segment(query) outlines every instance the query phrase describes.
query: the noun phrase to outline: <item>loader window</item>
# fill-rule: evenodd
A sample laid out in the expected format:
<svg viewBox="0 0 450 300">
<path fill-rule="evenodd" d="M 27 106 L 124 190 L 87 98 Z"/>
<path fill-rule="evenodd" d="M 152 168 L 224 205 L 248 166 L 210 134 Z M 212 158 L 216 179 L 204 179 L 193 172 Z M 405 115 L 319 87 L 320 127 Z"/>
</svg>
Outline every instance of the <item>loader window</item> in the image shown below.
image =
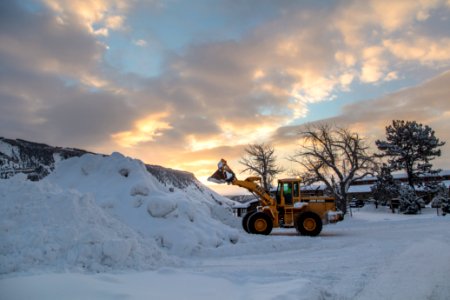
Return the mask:
<svg viewBox="0 0 450 300">
<path fill-rule="evenodd" d="M 282 188 L 283 188 L 281 183 L 278 183 L 278 185 L 276 195 L 276 200 L 279 205 L 281 202 L 281 198 Z"/>
<path fill-rule="evenodd" d="M 283 192 L 285 201 L 285 205 L 286 204 L 292 205 L 292 183 L 284 183 L 283 186 Z"/>
<path fill-rule="evenodd" d="M 299 197 L 299 191 L 300 191 L 299 187 L 299 183 L 297 182 L 295 182 L 293 186 L 294 186 L 294 192 L 293 196 L 296 198 Z"/>
</svg>

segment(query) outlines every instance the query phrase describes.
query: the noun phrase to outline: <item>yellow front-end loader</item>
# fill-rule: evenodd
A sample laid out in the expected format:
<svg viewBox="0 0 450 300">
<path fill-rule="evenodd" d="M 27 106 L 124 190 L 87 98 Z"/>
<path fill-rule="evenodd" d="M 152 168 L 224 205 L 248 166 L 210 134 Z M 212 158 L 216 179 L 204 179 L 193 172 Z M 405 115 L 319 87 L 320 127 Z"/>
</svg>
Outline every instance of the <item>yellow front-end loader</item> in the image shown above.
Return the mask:
<svg viewBox="0 0 450 300">
<path fill-rule="evenodd" d="M 301 197 L 300 184 L 301 180 L 297 178 L 293 179 L 279 179 L 275 199 L 258 184 L 260 177 L 249 177 L 244 180 L 239 180 L 223 158 L 218 164 L 218 170 L 207 180 L 217 183 L 226 183 L 238 186 L 246 189 L 259 198 L 259 204 L 256 210 L 248 212 L 242 219 L 242 226 L 247 233 L 269 235 L 274 227 L 295 227 L 298 233 L 302 235 L 313 236 L 317 236 L 321 232 L 323 224 L 331 223 L 335 223 L 343 220 L 343 212 L 336 210 L 335 198 L 322 196 L 306 197 Z"/>
</svg>

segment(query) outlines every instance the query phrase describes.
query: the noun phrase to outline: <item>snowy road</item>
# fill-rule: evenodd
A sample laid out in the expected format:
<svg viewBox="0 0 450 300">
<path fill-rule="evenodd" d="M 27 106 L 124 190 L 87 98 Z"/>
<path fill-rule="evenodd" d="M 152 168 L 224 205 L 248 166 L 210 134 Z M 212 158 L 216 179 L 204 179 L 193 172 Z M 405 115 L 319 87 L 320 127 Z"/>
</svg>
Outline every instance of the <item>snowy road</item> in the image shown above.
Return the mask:
<svg viewBox="0 0 450 300">
<path fill-rule="evenodd" d="M 291 236 L 289 231 L 284 235 L 280 232 L 269 240 L 260 239 L 252 248 L 248 247 L 246 251 L 253 254 L 245 256 L 238 252 L 236 257 L 226 257 L 218 260 L 213 257 L 208 260 L 203 260 L 203 267 L 206 272 L 219 277 L 224 277 L 235 283 L 251 282 L 255 279 L 273 284 L 290 282 L 286 290 L 273 289 L 274 294 L 266 298 L 272 299 L 279 295 L 287 299 L 445 299 L 450 299 L 450 241 L 449 218 L 429 218 L 425 215 L 415 217 L 399 215 L 376 216 L 372 223 L 361 219 L 370 220 L 375 215 L 362 213 L 356 213 L 355 218 L 333 226 L 327 226 L 319 238 Z M 297 293 L 288 292 L 297 285 Z M 221 255 L 226 256 L 225 250 Z M 395 220 L 383 220 L 392 218 Z"/>
<path fill-rule="evenodd" d="M 73 273 L 34 275 L 26 275 L 0 280 L 0 290 L 3 295 L 2 299 L 210 299 L 442 299 L 450 299 L 450 217 L 437 217 L 431 210 L 419 216 L 392 215 L 373 212 L 355 212 L 354 217 L 335 225 L 326 226 L 320 236 L 315 238 L 296 236 L 292 230 L 278 230 L 268 237 L 243 235 L 241 241 L 237 244 L 206 251 L 185 259 L 186 265 L 179 268 L 163 268 L 156 271 L 112 274 L 77 274 Z"/>
</svg>

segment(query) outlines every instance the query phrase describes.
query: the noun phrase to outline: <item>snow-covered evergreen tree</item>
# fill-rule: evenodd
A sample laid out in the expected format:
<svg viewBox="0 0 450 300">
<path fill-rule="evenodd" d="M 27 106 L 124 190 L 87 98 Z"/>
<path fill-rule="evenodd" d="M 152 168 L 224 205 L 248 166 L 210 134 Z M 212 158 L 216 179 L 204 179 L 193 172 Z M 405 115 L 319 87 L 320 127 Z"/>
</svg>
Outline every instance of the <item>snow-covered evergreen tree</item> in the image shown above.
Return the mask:
<svg viewBox="0 0 450 300">
<path fill-rule="evenodd" d="M 423 200 L 423 199 L 417 196 L 415 191 L 411 186 L 407 185 L 402 185 L 399 190 L 399 211 L 404 213 L 407 214 L 416 214 L 421 210 L 421 206 L 424 205 Z"/>
<path fill-rule="evenodd" d="M 395 182 L 393 177 L 391 173 L 391 169 L 385 164 L 383 164 L 377 177 L 377 181 L 373 187 L 372 185 L 372 193 L 375 199 L 384 205 L 388 203 L 392 198 L 398 197 L 399 192 L 399 185 Z"/>
<path fill-rule="evenodd" d="M 446 184 L 440 184 L 437 188 L 436 194 L 433 198 L 432 202 L 432 206 L 437 208 L 441 208 L 442 211 L 445 216 L 446 213 L 450 213 L 450 204 L 449 189 L 444 185 Z"/>
<path fill-rule="evenodd" d="M 423 177 L 420 175 L 429 174 L 436 174 L 441 170 L 433 170 L 430 161 L 441 155 L 441 150 L 438 148 L 446 144 L 435 137 L 435 132 L 429 126 L 420 124 L 415 121 L 394 120 L 392 124 L 386 127 L 386 141 L 377 140 L 376 144 L 379 150 L 384 151 L 377 156 L 388 158 L 388 163 L 393 171 L 400 170 L 404 170 L 408 177 L 408 183 L 410 187 L 414 189 L 415 185 L 423 185 Z"/>
<path fill-rule="evenodd" d="M 441 207 L 443 214 L 444 215 L 450 213 L 450 197 L 447 196 L 444 200 L 442 204 L 441 203 Z"/>
</svg>

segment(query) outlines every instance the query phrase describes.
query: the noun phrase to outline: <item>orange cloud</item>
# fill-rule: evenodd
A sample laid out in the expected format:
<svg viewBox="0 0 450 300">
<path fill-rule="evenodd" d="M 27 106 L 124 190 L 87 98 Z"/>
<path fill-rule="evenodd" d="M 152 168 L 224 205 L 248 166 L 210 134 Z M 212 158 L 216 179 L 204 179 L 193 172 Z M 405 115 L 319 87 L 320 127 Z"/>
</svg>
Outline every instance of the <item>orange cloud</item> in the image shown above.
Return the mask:
<svg viewBox="0 0 450 300">
<path fill-rule="evenodd" d="M 441 62 L 450 60 L 450 42 L 450 38 L 443 38 L 436 40 L 431 39 L 427 37 L 415 37 L 412 39 L 405 40 L 397 39 L 396 40 L 390 39 L 384 40 L 383 45 L 397 57 L 404 60 L 409 60 L 418 61 L 425 64 L 435 62 Z"/>
<path fill-rule="evenodd" d="M 334 23 L 343 36 L 346 43 L 352 47 L 362 45 L 366 42 L 367 38 L 379 34 L 388 34 L 400 30 L 404 30 L 405 26 L 417 21 L 421 22 L 428 19 L 431 11 L 440 6 L 445 5 L 445 1 L 441 0 L 412 1 L 406 0 L 393 1 L 387 0 L 371 0 L 369 1 L 353 1 L 348 5 L 342 6 L 339 13 L 334 16 L 335 20 Z M 382 32 L 377 32 L 378 28 Z M 368 31 L 372 28 L 372 32 Z"/>
<path fill-rule="evenodd" d="M 140 143 L 152 141 L 157 137 L 163 135 L 162 131 L 173 128 L 167 121 L 163 120 L 168 117 L 169 113 L 167 112 L 163 112 L 161 113 L 151 114 L 144 118 L 136 121 L 132 130 L 128 131 L 124 131 L 112 134 L 111 137 L 116 143 L 123 147 L 132 147 Z"/>
<path fill-rule="evenodd" d="M 125 18 L 122 14 L 126 12 L 128 8 L 128 4 L 126 0 L 115 0 L 111 1 L 105 0 L 44 0 L 45 4 L 59 15 L 59 20 L 65 23 L 65 19 L 69 18 L 73 15 L 77 16 L 78 20 L 84 24 L 91 34 L 108 36 L 108 29 L 117 30 L 122 29 Z M 94 25 L 98 26 L 100 23 L 103 27 L 95 29 Z"/>
</svg>

